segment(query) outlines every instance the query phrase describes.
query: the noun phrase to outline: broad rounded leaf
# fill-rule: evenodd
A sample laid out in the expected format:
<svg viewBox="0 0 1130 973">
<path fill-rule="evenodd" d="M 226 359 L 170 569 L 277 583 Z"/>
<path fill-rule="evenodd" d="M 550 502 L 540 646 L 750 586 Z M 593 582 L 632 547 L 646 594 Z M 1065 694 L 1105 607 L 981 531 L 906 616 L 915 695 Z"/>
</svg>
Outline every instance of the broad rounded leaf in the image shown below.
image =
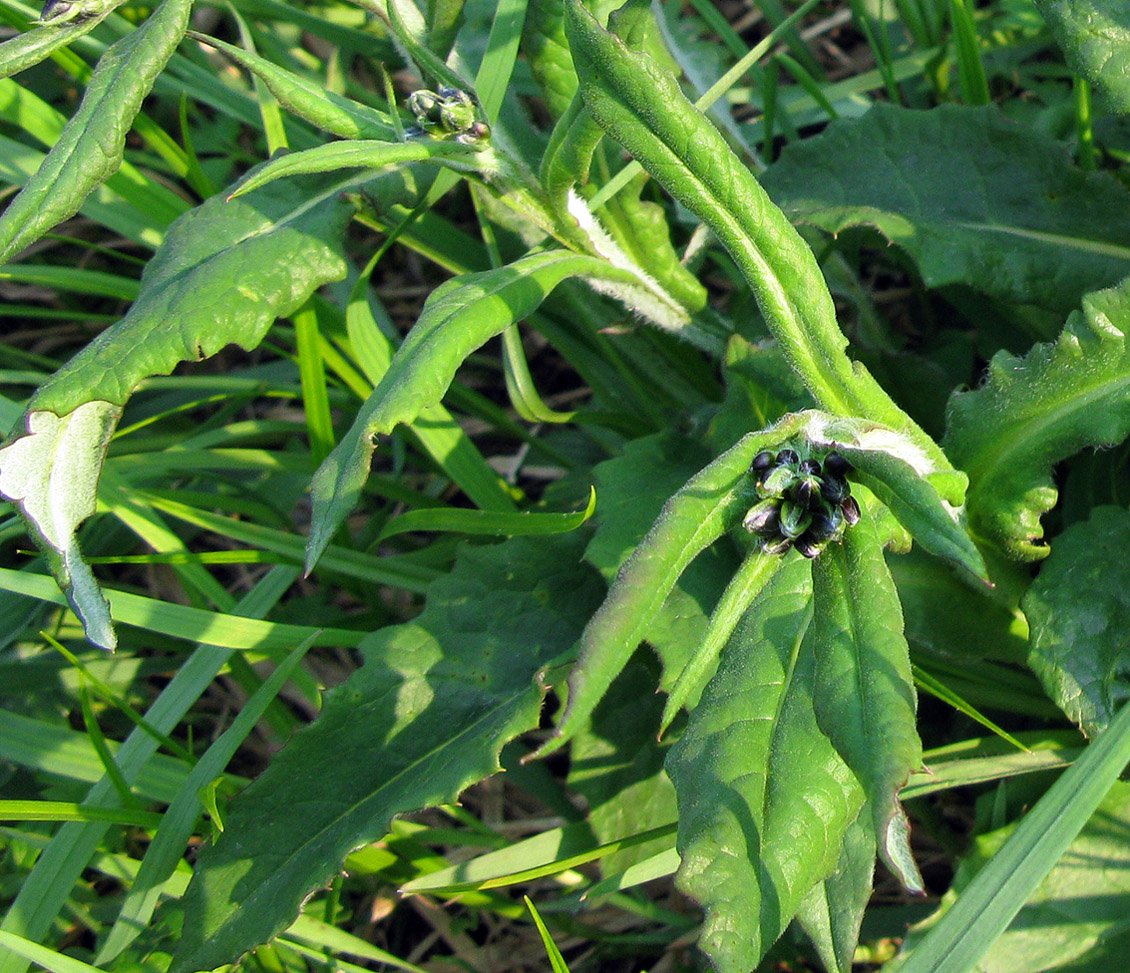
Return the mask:
<svg viewBox="0 0 1130 973">
<path fill-rule="evenodd" d="M 1108 173 L 1087 173 L 1074 166 L 1065 145 L 1007 119 L 997 108 L 948 105 L 922 112 L 879 103 L 860 118 L 835 121 L 820 135 L 791 144 L 761 179 L 773 198 L 795 220 L 813 223 L 834 234 L 850 226 L 871 225 L 915 258 L 925 283 L 934 287 L 960 282 L 1000 298 L 1069 312 L 1086 292 L 1115 284 L 1130 270 L 1130 225 L 1122 216 L 1130 207 L 1130 192 Z"/>
<path fill-rule="evenodd" d="M 1088 521 L 1073 525 L 1053 541 L 1052 552 L 1021 603 L 1031 629 L 1029 663 L 1041 680 L 1049 696 L 1091 738 L 1104 729 L 1130 694 L 1130 570 L 1125 553 L 1130 550 L 1130 513 L 1119 507 L 1097 507 Z"/>
<path fill-rule="evenodd" d="M 1130 7 L 1121 0 L 1036 0 L 1036 5 L 1051 27 L 1058 42 L 1065 52 L 1068 65 L 1092 83 L 1105 95 L 1113 109 L 1123 114 L 1130 114 Z"/>
</svg>

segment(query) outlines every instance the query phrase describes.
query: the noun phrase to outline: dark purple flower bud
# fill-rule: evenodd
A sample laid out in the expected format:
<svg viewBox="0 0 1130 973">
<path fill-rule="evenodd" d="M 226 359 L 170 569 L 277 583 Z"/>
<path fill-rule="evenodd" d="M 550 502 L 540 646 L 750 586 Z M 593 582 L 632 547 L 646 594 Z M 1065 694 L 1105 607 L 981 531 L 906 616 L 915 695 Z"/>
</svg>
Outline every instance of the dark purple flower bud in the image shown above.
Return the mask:
<svg viewBox="0 0 1130 973">
<path fill-rule="evenodd" d="M 854 468 L 853 466 L 847 459 L 837 452 L 834 451 L 827 454 L 824 460 L 824 468 L 825 472 L 835 477 L 843 477 Z"/>
<path fill-rule="evenodd" d="M 751 471 L 755 473 L 763 473 L 772 467 L 776 462 L 776 457 L 773 452 L 766 450 L 758 453 L 751 462 Z"/>
<path fill-rule="evenodd" d="M 845 523 L 849 526 L 853 526 L 858 523 L 861 517 L 861 512 L 858 503 L 854 497 L 849 497 L 841 503 L 840 507 Z"/>
<path fill-rule="evenodd" d="M 851 496 L 850 487 L 847 481 L 839 477 L 825 473 L 821 486 L 821 494 L 825 500 L 834 505 L 839 504 Z"/>
<path fill-rule="evenodd" d="M 780 520 L 779 509 L 779 502 L 776 498 L 762 501 L 750 508 L 743 520 L 742 525 L 745 529 L 759 535 L 777 535 Z"/>
<path fill-rule="evenodd" d="M 819 476 L 821 472 L 821 467 L 819 462 L 810 458 L 800 461 L 798 468 L 799 473 L 806 475 Z"/>
<path fill-rule="evenodd" d="M 826 542 L 813 539 L 811 530 L 795 541 L 796 550 L 802 554 L 805 558 L 812 559 L 818 556 L 824 548 Z"/>
<path fill-rule="evenodd" d="M 799 456 L 793 449 L 784 449 L 778 455 L 777 460 L 778 466 L 789 466 L 796 467 L 799 462 Z"/>
<path fill-rule="evenodd" d="M 811 524 L 805 535 L 806 538 L 811 538 L 820 543 L 824 543 L 834 540 L 839 540 L 842 535 L 845 521 L 841 511 L 834 508 L 827 512 L 817 512 L 813 514 Z"/>
</svg>

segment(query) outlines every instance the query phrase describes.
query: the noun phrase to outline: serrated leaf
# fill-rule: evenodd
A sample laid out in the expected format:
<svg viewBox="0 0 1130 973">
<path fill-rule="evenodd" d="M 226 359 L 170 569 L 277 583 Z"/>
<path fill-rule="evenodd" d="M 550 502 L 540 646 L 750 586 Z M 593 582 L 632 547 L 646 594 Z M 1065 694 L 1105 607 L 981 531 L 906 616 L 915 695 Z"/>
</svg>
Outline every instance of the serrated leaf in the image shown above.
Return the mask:
<svg viewBox="0 0 1130 973">
<path fill-rule="evenodd" d="M 441 285 L 429 297 L 416 324 L 398 350 L 387 372 L 358 414 L 352 426 L 318 470 L 313 481 L 313 516 L 306 557 L 307 571 L 311 570 L 344 518 L 354 508 L 368 474 L 376 436 L 389 433 L 400 423 L 411 423 L 426 406 L 440 401 L 465 358 L 483 343 L 535 310 L 558 283 L 571 276 L 589 276 L 634 281 L 630 274 L 619 274 L 598 259 L 561 251 L 530 254 L 505 267 L 476 274 L 467 274 Z"/>
<path fill-rule="evenodd" d="M 858 813 L 863 798 L 858 783 L 816 724 L 812 698 L 813 660 L 805 634 L 812 616 L 809 562 L 797 557 L 781 570 L 742 621 L 723 653 L 718 669 L 666 764 L 678 794 L 680 868 L 677 879 L 679 887 L 702 903 L 707 913 L 699 944 L 721 973 L 748 973 L 791 920 L 812 887 L 834 870 L 845 830 Z"/>
<path fill-rule="evenodd" d="M 1051 475 L 1052 465 L 1086 447 L 1121 442 L 1130 432 L 1130 352 L 1124 331 L 1130 322 L 1130 278 L 1117 287 L 1085 296 L 1082 313 L 1074 311 L 1056 342 L 1036 345 L 1022 358 L 999 352 L 990 362 L 987 380 L 978 390 L 954 394 L 949 406 L 945 447 L 953 462 L 969 475 L 970 487 L 966 502 L 968 521 L 974 535 L 991 541 L 1012 557 L 1033 561 L 1047 554 L 1040 517 L 1054 505 L 1058 493 Z"/>
<path fill-rule="evenodd" d="M 576 0 L 569 0 L 566 25 L 586 107 L 600 125 L 632 154 L 672 195 L 698 215 L 726 247 L 753 289 L 762 312 L 787 358 L 821 406 L 834 414 L 866 416 L 904 431 L 943 468 L 948 462 L 934 443 L 889 398 L 860 364 L 851 362 L 845 354 L 847 340 L 837 326 L 834 305 L 812 251 L 725 142 L 712 124 L 685 99 L 675 79 L 647 56 L 630 50 L 615 36 L 603 30 Z"/>
<path fill-rule="evenodd" d="M 1106 728 L 1118 708 L 1130 697 L 1130 648 L 1126 634 L 1130 629 L 1130 569 L 1125 556 L 1130 547 L 1130 514 L 1118 507 L 1097 507 L 1088 521 L 1072 525 L 1052 543 L 1052 552 L 1021 602 L 1031 628 L 1029 662 L 1051 699 L 1091 738 Z"/>
<path fill-rule="evenodd" d="M 340 195 L 348 182 L 338 177 L 269 188 L 228 204 L 217 196 L 178 220 L 143 274 L 139 296 L 124 319 L 91 343 L 40 387 L 28 405 L 24 426 L 29 432 L 55 428 L 53 436 L 16 439 L 0 450 L 0 492 L 12 499 L 24 492 L 28 471 L 38 463 L 51 490 L 48 501 L 54 508 L 67 508 L 71 531 L 82 518 L 73 519 L 94 501 L 90 488 L 97 481 L 110 431 L 121 407 L 144 377 L 171 372 L 181 361 L 211 356 L 231 342 L 249 350 L 257 346 L 276 317 L 294 311 L 319 284 L 345 276 L 340 237 L 353 208 Z M 75 579 L 81 577 L 77 549 L 70 550 L 58 520 L 23 504 L 34 535 L 48 540 L 45 551 L 62 590 L 73 592 Z M 75 606 L 92 642 L 108 647 L 111 642 L 98 601 L 92 594 Z M 57 435 L 65 435 L 66 454 L 54 449 Z M 93 423 L 72 418 L 83 408 L 82 417 L 97 417 Z M 19 482 L 8 486 L 12 474 L 18 474 Z"/>
<path fill-rule="evenodd" d="M 896 591 L 871 521 L 865 518 L 847 531 L 841 545 L 830 545 L 813 563 L 814 619 L 810 632 L 815 652 L 815 710 L 820 727 L 859 780 L 867 796 L 880 855 L 908 889 L 921 892 L 922 881 L 909 849 L 909 826 L 897 795 L 911 773 L 921 765 L 921 745 L 916 728 L 916 700 L 901 610 Z"/>
<path fill-rule="evenodd" d="M 1130 114 L 1130 9 L 1120 0 L 1036 0 L 1036 5 L 1052 29 L 1058 43 L 1063 48 L 1068 66 L 1095 85 L 1108 101 L 1112 109 L 1123 114 Z"/>
<path fill-rule="evenodd" d="M 117 646 L 109 608 L 88 565 L 83 561 L 76 537 L 78 526 L 95 512 L 98 481 L 102 459 L 121 410 L 107 402 L 97 400 L 85 403 L 62 418 L 48 411 L 27 412 L 25 433 L 0 450 L 0 493 L 16 504 L 48 562 L 48 566 L 93 643 L 111 651 Z"/>
<path fill-rule="evenodd" d="M 276 757 L 266 772 L 231 805 L 222 837 L 202 855 L 187 895 L 184 933 L 171 973 L 191 973 L 229 962 L 278 933 L 293 919 L 305 897 L 329 880 L 350 850 L 384 835 L 393 815 L 423 806 L 454 802 L 463 788 L 499 769 L 498 754 L 505 742 L 537 724 L 543 690 L 536 684 L 537 671 L 572 646 L 583 620 L 599 600 L 600 579 L 579 564 L 582 541 L 576 534 L 539 541 L 516 539 L 490 548 L 463 548 L 452 575 L 433 584 L 425 611 L 415 622 L 383 629 L 365 641 L 366 665 L 345 684 L 329 694 L 319 718 Z M 350 773 L 326 776 L 326 754 Z"/>
<path fill-rule="evenodd" d="M 193 0 L 165 0 L 141 26 L 105 51 L 88 82 L 83 100 L 40 167 L 0 217 L 0 265 L 62 221 L 73 215 L 91 192 L 117 170 L 123 158 L 125 138 L 147 94 L 184 35 Z"/>
<path fill-rule="evenodd" d="M 1085 292 L 1114 284 L 1130 270 L 1130 228 L 1120 215 L 1130 207 L 1130 192 L 1108 173 L 1084 172 L 1073 165 L 1066 146 L 1008 119 L 997 108 L 944 105 L 926 112 L 879 103 L 860 118 L 835 121 L 821 135 L 788 145 L 761 181 L 790 218 L 815 224 L 832 233 L 857 225 L 871 225 L 914 257 L 925 282 L 932 288 L 960 282 L 1006 300 L 1069 312 Z"/>
</svg>

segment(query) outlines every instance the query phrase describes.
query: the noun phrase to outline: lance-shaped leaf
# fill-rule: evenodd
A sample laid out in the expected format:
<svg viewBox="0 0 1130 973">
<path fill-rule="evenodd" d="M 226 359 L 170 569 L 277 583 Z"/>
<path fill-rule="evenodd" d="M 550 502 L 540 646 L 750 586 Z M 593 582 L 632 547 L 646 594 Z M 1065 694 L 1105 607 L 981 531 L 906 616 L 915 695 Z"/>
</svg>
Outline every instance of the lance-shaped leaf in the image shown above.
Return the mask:
<svg viewBox="0 0 1130 973">
<path fill-rule="evenodd" d="M 40 167 L 0 217 L 0 265 L 63 220 L 75 214 L 88 195 L 118 169 L 123 157 L 125 138 L 147 94 L 184 35 L 193 0 L 164 0 L 147 21 L 104 53 L 89 82 L 81 104 Z"/>
<path fill-rule="evenodd" d="M 791 144 L 761 179 L 766 189 L 790 217 L 835 233 L 852 226 L 871 225 L 913 257 L 927 286 L 963 283 L 1002 299 L 1059 310 L 1066 315 L 1086 292 L 1115 284 L 1130 270 L 1130 227 L 1121 215 L 1130 208 L 1130 192 L 1110 174 L 1078 170 L 1064 144 L 1007 118 L 995 107 L 945 105 L 926 112 L 878 103 L 860 118 L 839 120 L 815 137 Z"/>
<path fill-rule="evenodd" d="M 597 259 L 560 250 L 531 254 L 505 267 L 477 274 L 464 275 L 440 286 L 430 295 L 418 321 L 404 341 L 380 383 L 358 413 L 353 425 L 316 473 L 313 483 L 314 508 L 306 558 L 307 570 L 311 570 L 343 519 L 355 506 L 368 473 L 376 436 L 390 433 L 397 424 L 412 422 L 425 407 L 441 400 L 461 363 L 478 347 L 536 309 L 557 284 L 567 277 L 581 276 L 615 280 L 632 285 L 638 282 L 632 275 L 616 271 Z"/>
<path fill-rule="evenodd" d="M 337 176 L 270 187 L 227 204 L 217 196 L 178 220 L 143 273 L 139 297 L 123 320 L 102 334 L 49 379 L 32 398 L 16 438 L 0 450 L 0 493 L 16 502 L 45 551 L 59 584 L 71 598 L 92 642 L 112 648 L 104 604 L 88 582 L 82 585 L 83 598 L 75 605 L 75 581 L 82 576 L 72 531 L 90 511 L 109 433 L 122 406 L 144 377 L 169 373 L 182 361 L 209 357 L 231 342 L 249 350 L 258 344 L 275 318 L 295 310 L 319 284 L 345 276 L 340 237 L 352 210 L 341 194 L 352 183 Z M 28 485 L 37 483 L 49 493 L 38 496 Z"/>
<path fill-rule="evenodd" d="M 1088 521 L 1074 524 L 1054 540 L 1051 553 L 1021 603 L 1031 629 L 1029 663 L 1050 697 L 1091 739 L 1108 726 L 1120 706 L 1130 697 L 1130 682 L 1126 679 L 1130 663 L 1126 634 L 1130 627 L 1130 566 L 1125 555 L 1130 548 L 1130 514 L 1120 507 L 1096 507 Z"/>
<path fill-rule="evenodd" d="M 601 698 L 636 649 L 676 582 L 695 557 L 728 530 L 736 526 L 757 497 L 749 470 L 752 459 L 760 450 L 779 445 L 804 424 L 804 416 L 791 416 L 770 430 L 749 434 L 691 478 L 664 506 L 661 515 L 621 569 L 604 603 L 586 627 L 580 643 L 580 657 L 569 678 L 569 702 L 555 734 L 538 753 L 550 753 L 562 746 L 573 732 L 585 724 Z"/>
<path fill-rule="evenodd" d="M 1036 5 L 1052 29 L 1057 41 L 1063 49 L 1069 66 L 1093 84 L 1103 93 L 1112 109 L 1123 114 L 1130 114 L 1130 8 L 1120 0 L 1036 0 Z"/>
<path fill-rule="evenodd" d="M 567 6 L 567 29 L 585 104 L 598 123 L 633 155 L 672 195 L 698 215 L 725 246 L 752 287 L 763 314 L 788 359 L 821 406 L 834 414 L 865 416 L 904 431 L 943 468 L 949 464 L 937 446 L 892 401 L 860 364 L 851 362 L 845 354 L 847 340 L 837 326 L 834 305 L 812 251 L 711 124 L 683 95 L 675 79 L 646 55 L 632 51 L 615 36 L 601 29 L 594 18 L 575 0 Z"/>
<path fill-rule="evenodd" d="M 568 108 L 577 89 L 577 81 L 564 30 L 563 0 L 530 0 L 523 27 L 522 48 L 534 79 L 541 90 L 551 115 L 559 119 Z"/>
<path fill-rule="evenodd" d="M 909 848 L 909 826 L 897 795 L 911 773 L 921 765 L 921 744 L 916 730 L 914 685 L 898 596 L 871 521 L 865 518 L 847 531 L 841 545 L 831 545 L 813 562 L 814 618 L 811 634 L 816 659 L 814 697 L 818 723 L 863 786 L 866 793 L 880 855 L 908 889 L 921 891 L 922 883 Z"/>
<path fill-rule="evenodd" d="M 190 31 L 191 36 L 214 48 L 258 77 L 286 110 L 322 130 L 347 139 L 373 139 L 394 140 L 396 132 L 387 115 L 369 106 L 337 94 L 307 78 L 289 71 L 262 57 L 209 36 Z"/>
<path fill-rule="evenodd" d="M 331 879 L 350 850 L 385 835 L 393 815 L 423 806 L 454 802 L 462 789 L 499 769 L 498 754 L 505 742 L 537 725 L 543 691 L 537 680 L 537 671 L 571 647 L 603 588 L 597 574 L 579 563 L 584 539 L 575 533 L 534 541 L 521 538 L 488 548 L 463 548 L 452 575 L 433 584 L 424 613 L 416 621 L 375 632 L 363 647 L 367 663 L 347 683 L 330 693 L 317 720 L 275 758 L 266 772 L 232 804 L 217 844 L 202 854 L 187 896 L 184 932 L 171 973 L 193 973 L 229 962 L 278 933 L 293 919 L 305 897 Z M 326 778 L 326 754 L 351 772 Z"/>
<path fill-rule="evenodd" d="M 380 140 L 359 140 L 327 143 L 314 148 L 279 156 L 263 164 L 245 179 L 232 194 L 232 199 L 281 178 L 303 174 L 327 172 L 343 169 L 363 168 L 378 169 L 392 165 L 426 161 L 439 161 L 466 171 L 478 171 L 480 154 L 478 148 L 453 141 L 437 141 L 427 140 L 399 143 Z"/>
<path fill-rule="evenodd" d="M 1036 345 L 1022 358 L 1000 352 L 990 361 L 986 383 L 974 391 L 955 394 L 949 404 L 945 446 L 954 463 L 970 476 L 966 513 L 974 536 L 984 537 L 1014 557 L 1033 561 L 1046 555 L 1040 516 L 1053 507 L 1058 494 L 1051 474 L 1053 465 L 1086 447 L 1122 442 L 1130 432 L 1130 350 L 1125 333 L 1130 324 L 1130 278 L 1117 287 L 1085 296 L 1082 313 L 1073 312 L 1056 342 Z"/>
<path fill-rule="evenodd" d="M 54 52 L 93 30 L 110 13 L 109 8 L 99 15 L 69 21 L 62 24 L 41 24 L 19 34 L 0 44 L 0 78 L 10 77 L 44 60 Z"/>
<path fill-rule="evenodd" d="M 680 888 L 701 902 L 707 912 L 699 945 L 721 973 L 748 973 L 794 917 L 812 888 L 835 869 L 846 827 L 857 817 L 863 797 L 858 783 L 817 725 L 812 700 L 813 665 L 812 642 L 804 637 L 812 617 L 809 562 L 797 556 L 781 570 L 745 616 L 723 653 L 720 664 L 666 763 L 675 786 L 679 805 L 678 847 L 683 862 L 676 879 Z"/>
<path fill-rule="evenodd" d="M 871 897 L 876 845 L 869 810 L 865 807 L 844 833 L 841 855 L 834 871 L 825 879 L 813 887 L 798 909 L 797 920 L 813 942 L 826 968 L 837 973 L 852 973 L 854 953 L 866 907 Z"/>
</svg>

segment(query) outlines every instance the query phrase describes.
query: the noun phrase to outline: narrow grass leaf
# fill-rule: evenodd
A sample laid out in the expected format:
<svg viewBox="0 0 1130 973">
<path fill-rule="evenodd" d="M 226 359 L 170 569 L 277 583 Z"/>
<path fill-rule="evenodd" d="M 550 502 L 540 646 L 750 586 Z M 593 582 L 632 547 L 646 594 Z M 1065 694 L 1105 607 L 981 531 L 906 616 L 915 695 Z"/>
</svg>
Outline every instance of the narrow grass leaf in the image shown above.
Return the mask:
<svg viewBox="0 0 1130 973">
<path fill-rule="evenodd" d="M 1007 927 L 1090 818 L 1130 760 L 1130 706 L 1124 705 L 1107 728 L 1022 818 L 1014 833 L 957 899 L 956 903 L 898 967 L 899 973 L 967 973 Z"/>
<path fill-rule="evenodd" d="M 21 887 L 0 927 L 5 931 L 37 939 L 46 935 L 84 868 L 97 854 L 107 827 L 98 823 L 66 824 L 56 833 Z M 176 727 L 230 657 L 230 649 L 200 644 L 182 665 L 146 713 L 147 723 L 166 735 Z M 155 755 L 157 740 L 136 728 L 115 755 L 119 767 L 130 784 L 150 773 L 154 765 L 162 763 L 161 755 Z M 239 602 L 234 611 L 242 616 L 261 617 L 280 599 L 298 575 L 294 569 L 276 568 Z M 87 794 L 86 803 L 104 807 L 111 799 L 113 791 L 104 777 Z M 0 955 L 1 973 L 25 973 L 28 964 L 19 954 Z M 178 793 L 183 778 L 177 782 L 171 795 Z M 302 638 L 291 640 L 288 649 L 298 643 Z"/>
<path fill-rule="evenodd" d="M 547 831 L 463 863 L 426 874 L 403 884 L 398 891 L 403 894 L 454 894 L 466 891 L 505 887 L 568 871 L 581 865 L 600 860 L 622 850 L 674 835 L 676 827 L 674 822 L 611 841 L 598 844 L 593 841 L 591 829 L 586 821 Z"/>
<path fill-rule="evenodd" d="M 590 499 L 585 509 L 574 513 L 511 513 L 453 508 L 433 508 L 410 511 L 389 522 L 381 532 L 379 540 L 400 534 L 417 531 L 444 531 L 498 537 L 544 535 L 562 533 L 577 529 L 591 517 L 596 508 L 596 492 L 594 487 L 590 492 Z"/>
<path fill-rule="evenodd" d="M 96 821 L 152 829 L 158 828 L 163 815 L 134 808 L 100 808 L 69 802 L 34 800 L 0 800 L 0 820 L 13 821 Z"/>
<path fill-rule="evenodd" d="M 550 967 L 553 973 L 569 973 L 569 968 L 545 924 L 529 896 L 522 897 L 533 919 L 550 961 Z"/>
<path fill-rule="evenodd" d="M 277 667 L 243 706 L 228 728 L 196 763 L 176 798 L 165 811 L 114 925 L 103 942 L 97 958 L 98 965 L 104 965 L 119 955 L 148 925 L 164 885 L 182 858 L 201 810 L 198 792 L 223 773 L 232 757 L 258 722 L 313 643 L 312 636 L 296 647 Z"/>
</svg>

